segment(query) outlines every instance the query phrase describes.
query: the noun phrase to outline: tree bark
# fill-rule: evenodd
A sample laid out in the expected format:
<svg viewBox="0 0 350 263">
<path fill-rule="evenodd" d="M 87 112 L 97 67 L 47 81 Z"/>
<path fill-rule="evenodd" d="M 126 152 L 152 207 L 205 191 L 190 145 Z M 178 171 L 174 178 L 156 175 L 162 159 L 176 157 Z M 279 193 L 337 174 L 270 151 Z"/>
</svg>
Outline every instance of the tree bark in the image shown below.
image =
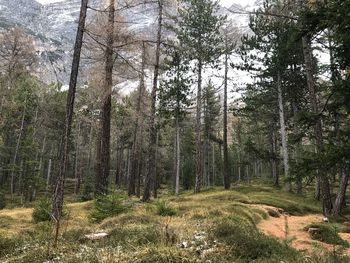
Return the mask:
<svg viewBox="0 0 350 263">
<path fill-rule="evenodd" d="M 79 157 L 80 153 L 79 148 L 79 138 L 80 134 L 81 124 L 82 123 L 78 122 L 78 131 L 76 140 L 75 151 L 75 161 L 74 168 L 75 180 L 75 184 L 74 191 L 75 195 L 78 195 L 80 191 L 81 185 L 81 174 L 79 170 Z"/>
<path fill-rule="evenodd" d="M 284 175 L 285 179 L 288 179 L 289 175 L 289 162 L 288 147 L 286 131 L 285 122 L 285 118 L 283 101 L 282 86 L 282 81 L 281 74 L 280 70 L 278 70 L 277 75 L 277 81 L 278 101 L 279 109 L 280 127 L 282 146 L 282 150 L 284 169 Z M 291 190 L 291 183 L 287 182 L 285 186 L 286 191 L 290 192 Z"/>
<path fill-rule="evenodd" d="M 158 22 L 157 39 L 154 71 L 152 91 L 151 94 L 151 107 L 150 126 L 150 130 L 148 162 L 147 173 L 145 179 L 145 183 L 142 201 L 145 202 L 149 200 L 151 196 L 152 187 L 154 184 L 155 178 L 156 176 L 155 171 L 156 147 L 157 136 L 155 119 L 156 109 L 156 98 L 157 92 L 159 71 L 160 57 L 160 52 L 162 29 L 163 7 L 163 0 L 158 0 Z"/>
<path fill-rule="evenodd" d="M 161 182 L 161 178 L 159 176 L 157 166 L 158 162 L 159 140 L 159 133 L 160 132 L 156 131 L 156 144 L 155 157 L 155 161 L 154 174 L 155 174 L 153 182 L 153 195 L 155 199 L 156 197 L 157 199 L 158 195 L 157 191 L 160 186 Z"/>
<path fill-rule="evenodd" d="M 342 169 L 342 172 L 339 184 L 339 188 L 334 205 L 334 207 L 332 213 L 335 216 L 341 215 L 342 212 L 344 207 L 346 194 L 346 190 L 348 185 L 349 177 L 349 167 L 347 167 Z"/>
<path fill-rule="evenodd" d="M 229 190 L 230 186 L 230 177 L 229 173 L 228 156 L 228 152 L 227 123 L 228 122 L 227 117 L 227 96 L 228 76 L 228 55 L 226 50 L 225 55 L 225 65 L 224 86 L 224 95 L 223 116 L 223 145 L 224 165 L 223 170 L 224 176 L 224 188 Z M 227 41 L 227 36 L 226 38 L 226 43 Z M 226 44 L 226 49 L 227 47 L 227 42 Z"/>
<path fill-rule="evenodd" d="M 47 196 L 49 192 L 50 185 L 51 173 L 52 161 L 51 157 L 49 158 L 48 167 L 46 179 L 46 183 L 45 196 Z"/>
<path fill-rule="evenodd" d="M 110 169 L 110 140 L 111 118 L 111 104 L 113 81 L 112 77 L 114 64 L 113 53 L 114 36 L 115 0 L 109 0 L 108 14 L 107 37 L 105 53 L 105 70 L 104 91 L 102 97 L 101 122 L 100 130 L 98 142 L 100 143 L 100 147 L 97 148 L 100 152 L 96 157 L 100 159 L 97 161 L 96 176 L 96 195 L 104 194 L 108 194 L 108 181 Z"/>
<path fill-rule="evenodd" d="M 201 150 L 202 146 L 201 133 L 201 119 L 202 97 L 202 60 L 198 58 L 198 78 L 197 93 L 197 97 L 196 118 L 196 170 L 195 187 L 194 191 L 195 193 L 199 193 L 201 189 L 202 179 L 202 161 L 201 156 L 202 158 Z"/>
<path fill-rule="evenodd" d="M 274 131 L 272 131 L 271 138 L 271 151 L 272 155 L 270 160 L 271 164 L 271 170 L 273 182 L 273 185 L 277 187 L 278 185 L 279 187 L 279 177 L 277 169 L 277 162 L 276 158 L 277 152 L 277 139 L 276 132 Z"/>
<path fill-rule="evenodd" d="M 71 72 L 66 108 L 66 113 L 64 131 L 62 140 L 60 154 L 61 152 L 61 157 L 58 176 L 57 175 L 55 189 L 53 199 L 52 218 L 56 224 L 56 230 L 54 244 L 55 248 L 57 244 L 59 232 L 59 226 L 61 215 L 63 203 L 64 193 L 64 185 L 65 175 L 67 168 L 68 163 L 69 145 L 69 140 L 71 132 L 71 128 L 73 115 L 74 103 L 76 89 L 77 79 L 79 68 L 81 51 L 84 33 L 86 16 L 87 12 L 88 0 L 82 0 L 78 27 L 75 44 L 73 56 L 72 68 Z"/>
<path fill-rule="evenodd" d="M 177 115 L 176 120 L 176 168 L 175 193 L 178 197 L 179 193 L 179 188 L 180 170 L 180 133 L 179 122 L 179 118 Z M 179 107 L 179 105 L 176 106 Z"/>
</svg>

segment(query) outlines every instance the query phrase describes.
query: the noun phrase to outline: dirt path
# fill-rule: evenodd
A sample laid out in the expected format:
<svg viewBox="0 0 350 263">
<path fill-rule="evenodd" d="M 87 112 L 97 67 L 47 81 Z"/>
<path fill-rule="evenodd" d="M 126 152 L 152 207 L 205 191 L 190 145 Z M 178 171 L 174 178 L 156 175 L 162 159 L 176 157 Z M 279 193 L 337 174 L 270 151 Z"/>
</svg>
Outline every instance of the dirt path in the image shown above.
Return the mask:
<svg viewBox="0 0 350 263">
<path fill-rule="evenodd" d="M 311 238 L 308 232 L 304 230 L 304 227 L 312 223 L 322 222 L 323 216 L 319 214 L 314 215 L 296 216 L 281 214 L 280 217 L 271 217 L 271 216 L 267 219 L 262 221 L 257 225 L 258 229 L 267 235 L 274 236 L 280 239 L 286 239 L 286 226 L 288 226 L 288 230 L 287 239 L 293 239 L 292 244 L 293 247 L 298 250 L 313 252 L 317 251 L 317 249 L 324 248 L 330 251 L 333 251 L 333 246 L 322 242 L 311 239 Z M 340 233 L 341 238 L 348 241 L 350 243 L 350 233 Z M 271 209 L 278 212 L 278 209 L 274 207 L 266 206 L 260 206 L 260 208 L 267 210 Z M 350 256 L 350 249 L 346 249 L 344 252 L 345 254 Z"/>
</svg>

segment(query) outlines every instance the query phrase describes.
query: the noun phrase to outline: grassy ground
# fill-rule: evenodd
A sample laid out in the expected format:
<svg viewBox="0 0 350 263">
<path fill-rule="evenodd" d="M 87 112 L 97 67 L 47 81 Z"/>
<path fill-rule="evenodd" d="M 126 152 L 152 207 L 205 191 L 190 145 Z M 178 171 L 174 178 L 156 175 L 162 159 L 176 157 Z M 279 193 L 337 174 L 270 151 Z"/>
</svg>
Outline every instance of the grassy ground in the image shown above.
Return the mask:
<svg viewBox="0 0 350 263">
<path fill-rule="evenodd" d="M 300 197 L 266 186 L 256 186 L 236 185 L 233 190 L 225 191 L 218 189 L 212 189 L 195 195 L 190 192 L 183 193 L 179 198 L 166 194 L 165 190 L 160 195 L 165 202 L 154 201 L 148 204 L 144 204 L 135 199 L 128 200 L 132 205 L 128 211 L 119 215 L 105 219 L 98 223 L 92 223 L 88 217 L 94 202 L 72 203 L 67 205 L 68 211 L 66 218 L 62 223 L 62 232 L 57 250 L 52 248 L 52 224 L 45 222 L 34 224 L 31 219 L 32 208 L 0 210 L 0 262 L 124 262 L 162 263 L 175 262 L 210 262 L 214 263 L 247 262 L 349 262 L 349 259 L 336 254 L 332 255 L 322 250 L 315 255 L 299 252 L 291 248 L 286 240 L 278 240 L 260 233 L 255 224 L 273 215 L 264 205 L 278 207 L 291 214 L 300 215 L 315 213 L 320 213 L 320 204 L 307 197 Z M 87 240 L 84 235 L 98 232 L 107 232 L 109 237 L 96 241 Z M 168 208 L 176 214 L 172 216 L 159 216 L 159 210 Z M 163 203 L 162 209 L 158 203 Z"/>
</svg>

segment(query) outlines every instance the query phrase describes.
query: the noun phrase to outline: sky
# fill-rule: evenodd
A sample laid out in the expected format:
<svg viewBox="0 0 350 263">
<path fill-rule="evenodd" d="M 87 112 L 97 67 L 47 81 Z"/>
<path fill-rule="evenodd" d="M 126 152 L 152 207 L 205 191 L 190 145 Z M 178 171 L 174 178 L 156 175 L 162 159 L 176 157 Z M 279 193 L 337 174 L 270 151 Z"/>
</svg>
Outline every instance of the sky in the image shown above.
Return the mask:
<svg viewBox="0 0 350 263">
<path fill-rule="evenodd" d="M 254 0 L 220 0 L 220 2 L 223 6 L 228 7 L 230 7 L 233 3 L 237 3 L 243 5 L 243 6 L 252 4 L 256 1 Z M 55 2 L 64 1 L 62 0 L 35 0 L 38 2 L 42 4 L 47 4 Z"/>
</svg>

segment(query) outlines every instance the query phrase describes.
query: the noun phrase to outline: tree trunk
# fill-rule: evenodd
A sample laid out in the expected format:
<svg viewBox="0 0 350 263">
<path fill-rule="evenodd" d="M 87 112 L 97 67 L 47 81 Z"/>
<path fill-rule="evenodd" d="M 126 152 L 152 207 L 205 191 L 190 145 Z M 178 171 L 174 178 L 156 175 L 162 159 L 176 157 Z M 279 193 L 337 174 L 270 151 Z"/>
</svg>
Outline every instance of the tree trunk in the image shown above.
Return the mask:
<svg viewBox="0 0 350 263">
<path fill-rule="evenodd" d="M 278 185 L 279 187 L 279 177 L 277 169 L 277 162 L 276 158 L 277 152 L 277 139 L 276 132 L 274 131 L 272 131 L 271 142 L 271 147 L 272 156 L 270 161 L 271 163 L 271 170 L 273 182 L 273 185 L 277 187 Z"/>
<path fill-rule="evenodd" d="M 80 155 L 79 148 L 79 140 L 81 124 L 82 123 L 78 122 L 78 131 L 76 140 L 75 151 L 75 161 L 74 168 L 75 180 L 75 184 L 74 191 L 75 195 L 78 195 L 80 191 L 81 185 L 81 174 L 79 170 L 79 153 Z"/>
<path fill-rule="evenodd" d="M 143 128 L 144 130 L 143 118 L 141 122 L 140 133 L 140 140 L 141 138 L 140 147 L 140 153 L 138 167 L 137 175 L 136 180 L 136 196 L 139 198 L 141 195 L 141 177 L 143 165 L 144 156 L 143 149 Z"/>
<path fill-rule="evenodd" d="M 46 183 L 45 196 L 47 196 L 49 192 L 50 184 L 51 173 L 52 161 L 51 157 L 49 158 L 48 167 L 46 179 Z"/>
<path fill-rule="evenodd" d="M 180 170 L 180 134 L 179 136 L 180 131 L 179 124 L 179 119 L 177 115 L 176 118 L 176 174 L 175 193 L 178 197 L 179 193 L 179 188 Z"/>
<path fill-rule="evenodd" d="M 295 132 L 298 133 L 299 131 L 298 127 L 297 126 L 297 119 L 299 110 L 297 101 L 295 99 L 292 103 L 292 107 L 294 120 Z M 302 177 L 299 175 L 298 174 L 296 180 L 297 194 L 302 195 L 303 193 L 303 186 Z M 299 159 L 299 147 L 303 146 L 301 145 L 296 145 L 296 147 L 294 151 L 294 158 L 297 165 L 299 162 L 298 157 Z M 294 70 L 295 66 L 293 69 Z"/>
<path fill-rule="evenodd" d="M 93 170 L 92 165 L 92 153 L 93 135 L 93 126 L 91 122 L 90 124 L 89 139 L 88 148 L 89 146 L 88 160 L 87 169 L 88 169 L 86 173 L 89 178 L 90 181 L 92 177 L 91 171 Z"/>
<path fill-rule="evenodd" d="M 342 172 L 339 184 L 339 188 L 334 205 L 334 207 L 332 213 L 335 216 L 341 215 L 345 203 L 346 191 L 349 179 L 349 167 L 347 167 L 342 169 Z"/>
<path fill-rule="evenodd" d="M 148 162 L 148 166 L 147 173 L 145 179 L 144 193 L 143 194 L 142 201 L 145 202 L 149 200 L 151 196 L 152 187 L 154 184 L 155 176 L 156 178 L 155 170 L 156 148 L 156 144 L 157 136 L 155 119 L 156 109 L 156 101 L 158 82 L 159 71 L 160 55 L 160 50 L 162 30 L 163 5 L 163 0 L 158 0 L 158 23 L 157 38 L 156 51 L 154 72 L 153 83 L 151 95 L 151 105 L 150 128 L 149 149 Z"/>
<path fill-rule="evenodd" d="M 124 148 L 121 142 L 119 142 L 119 148 L 117 150 L 117 158 L 116 167 L 115 182 L 116 186 L 121 187 L 121 181 L 123 166 L 123 156 Z"/>
<path fill-rule="evenodd" d="M 110 169 L 110 140 L 111 118 L 111 102 L 112 94 L 113 78 L 112 78 L 114 63 L 113 54 L 114 34 L 114 30 L 115 4 L 115 0 L 109 0 L 108 15 L 107 35 L 105 55 L 105 70 L 104 91 L 102 97 L 101 122 L 100 131 L 99 135 L 101 136 L 98 141 L 100 144 L 99 148 L 100 152 L 96 157 L 101 158 L 97 161 L 96 178 L 96 194 L 107 194 L 108 190 L 108 181 Z"/>
<path fill-rule="evenodd" d="M 289 162 L 288 147 L 286 131 L 285 122 L 284 107 L 283 103 L 282 84 L 281 72 L 278 69 L 277 76 L 277 81 L 278 101 L 279 109 L 280 127 L 282 146 L 282 152 L 284 168 L 284 175 L 285 179 L 288 179 L 289 175 Z M 285 190 L 289 192 L 291 191 L 291 183 L 287 182 L 285 186 Z"/>
<path fill-rule="evenodd" d="M 126 169 L 126 182 L 128 181 L 130 177 L 130 173 L 131 159 L 131 151 L 129 147 L 127 150 L 127 154 Z"/>
<path fill-rule="evenodd" d="M 320 118 L 318 115 L 318 105 L 316 91 L 316 87 L 314 78 L 313 74 L 312 53 L 311 45 L 310 40 L 307 36 L 303 36 L 302 39 L 303 51 L 305 63 L 306 71 L 307 83 L 310 95 L 311 108 L 312 112 L 317 119 L 314 126 L 314 132 L 316 143 L 316 148 L 317 154 L 322 154 L 324 146 L 323 142 L 322 123 Z M 324 171 L 322 167 L 319 170 L 319 175 L 320 185 L 323 203 L 323 212 L 325 216 L 329 216 L 331 214 L 333 205 L 332 203 L 330 189 L 329 180 L 326 171 Z"/>
<path fill-rule="evenodd" d="M 56 179 L 56 183 L 55 188 L 53 199 L 52 218 L 56 224 L 56 230 L 54 244 L 55 248 L 57 244 L 59 232 L 59 226 L 63 203 L 64 193 L 64 185 L 65 175 L 67 168 L 68 163 L 69 145 L 69 140 L 71 132 L 71 127 L 73 115 L 74 103 L 76 89 L 77 79 L 79 69 L 81 49 L 82 45 L 85 25 L 86 16 L 87 12 L 88 0 L 82 0 L 78 27 L 74 49 L 72 67 L 68 92 L 66 109 L 66 113 L 64 131 L 60 150 L 61 158 L 60 162 L 59 173 Z"/>
<path fill-rule="evenodd" d="M 199 193 L 201 189 L 202 179 L 202 173 L 201 168 L 202 170 L 201 156 L 202 158 L 201 150 L 202 146 L 201 133 L 201 119 L 202 97 L 202 62 L 200 58 L 198 61 L 198 78 L 197 93 L 197 97 L 196 118 L 196 170 L 195 187 L 194 191 L 195 193 Z"/>
<path fill-rule="evenodd" d="M 159 178 L 159 176 L 157 168 L 158 160 L 159 142 L 159 134 L 157 130 L 156 133 L 156 142 L 155 159 L 155 163 L 154 172 L 155 176 L 153 182 L 153 194 L 154 198 L 157 198 L 157 190 L 159 187 L 161 183 L 161 178 Z"/>
<path fill-rule="evenodd" d="M 228 76 L 228 55 L 226 51 L 225 56 L 225 65 L 224 86 L 224 95 L 223 116 L 223 143 L 224 166 L 223 168 L 224 186 L 225 190 L 230 188 L 230 179 L 228 161 L 228 155 L 227 126 L 227 121 L 228 123 L 227 116 L 227 96 Z"/>
</svg>

